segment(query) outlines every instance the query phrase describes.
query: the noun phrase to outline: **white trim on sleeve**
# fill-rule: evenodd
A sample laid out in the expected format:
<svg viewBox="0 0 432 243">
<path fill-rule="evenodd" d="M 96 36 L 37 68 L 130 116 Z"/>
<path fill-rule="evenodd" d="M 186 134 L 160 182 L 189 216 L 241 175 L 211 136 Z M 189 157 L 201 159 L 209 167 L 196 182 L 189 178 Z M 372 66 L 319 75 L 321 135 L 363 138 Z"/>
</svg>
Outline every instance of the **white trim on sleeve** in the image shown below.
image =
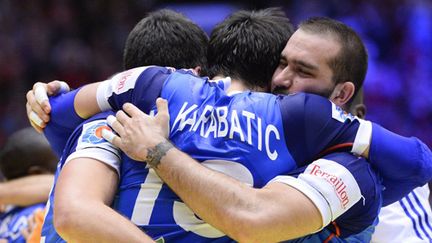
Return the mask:
<svg viewBox="0 0 432 243">
<path fill-rule="evenodd" d="M 65 164 L 71 160 L 77 158 L 90 158 L 95 159 L 102 162 L 115 169 L 119 176 L 120 164 L 120 149 L 116 147 L 104 139 L 101 134 L 104 129 L 111 131 L 111 128 L 107 124 L 107 120 L 95 120 L 87 123 L 83 124 L 82 130 L 80 135 L 76 142 L 76 146 L 74 150 L 66 159 Z"/>
<path fill-rule="evenodd" d="M 319 159 L 307 166 L 304 172 L 300 174 L 297 178 L 290 176 L 278 176 L 270 182 L 276 181 L 284 183 L 297 189 L 310 199 L 321 213 L 324 228 L 326 226 L 331 222 L 347 211 L 362 198 L 361 191 L 358 183 L 351 172 L 342 165 L 334 161 L 323 159 Z"/>
<path fill-rule="evenodd" d="M 108 101 L 108 98 L 109 96 L 112 92 L 109 79 L 100 83 L 97 89 L 97 102 L 99 107 L 101 111 L 106 111 L 111 109 L 111 107 Z"/>
<path fill-rule="evenodd" d="M 301 192 L 312 201 L 319 211 L 321 215 L 322 219 L 322 227 L 317 231 L 319 231 L 331 222 L 332 217 L 330 208 L 329 203 L 319 192 L 309 185 L 303 181 L 297 178 L 289 176 L 278 176 L 270 182 L 278 182 L 286 184 L 296 189 Z"/>
<path fill-rule="evenodd" d="M 108 98 L 115 94 L 120 94 L 128 91 L 129 90 L 134 88 L 137 80 L 142 73 L 148 68 L 153 66 L 142 66 L 144 67 L 139 67 L 128 70 L 117 74 L 110 78 L 110 79 L 103 82 L 98 86 L 97 91 L 97 101 L 99 108 L 103 111 L 112 109 L 108 102 Z"/>
<path fill-rule="evenodd" d="M 64 164 L 66 165 L 68 162 L 74 159 L 81 158 L 89 158 L 97 160 L 111 167 L 116 171 L 118 176 L 120 177 L 120 159 L 119 155 L 116 154 L 111 151 L 96 147 L 92 147 L 94 148 L 88 148 L 81 150 L 76 151 L 69 155 L 66 160 Z"/>
<path fill-rule="evenodd" d="M 358 120 L 360 124 L 358 131 L 357 131 L 353 146 L 351 152 L 358 155 L 362 155 L 370 145 L 370 143 L 372 135 L 372 124 L 370 121 L 366 121 L 358 118 Z"/>
</svg>

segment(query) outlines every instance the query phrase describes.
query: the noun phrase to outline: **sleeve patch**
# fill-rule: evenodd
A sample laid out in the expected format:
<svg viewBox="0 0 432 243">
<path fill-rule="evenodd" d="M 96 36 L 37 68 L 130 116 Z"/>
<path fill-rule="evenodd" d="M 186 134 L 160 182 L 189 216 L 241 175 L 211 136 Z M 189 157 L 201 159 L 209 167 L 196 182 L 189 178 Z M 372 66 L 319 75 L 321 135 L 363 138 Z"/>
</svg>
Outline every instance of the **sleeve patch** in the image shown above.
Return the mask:
<svg viewBox="0 0 432 243">
<path fill-rule="evenodd" d="M 313 187 L 324 195 L 328 200 L 333 208 L 335 218 L 345 211 L 356 203 L 361 197 L 361 192 L 356 180 L 349 170 L 336 162 L 324 159 L 319 159 L 308 166 L 303 174 L 299 175 L 299 178 L 309 183 Z"/>
<path fill-rule="evenodd" d="M 112 88 L 112 92 L 116 94 L 120 94 L 125 92 L 129 90 L 130 89 L 134 88 L 137 79 L 141 74 L 143 72 L 148 68 L 152 66 L 147 66 L 145 67 L 140 67 L 125 71 L 114 76 L 111 80 Z"/>
<path fill-rule="evenodd" d="M 117 74 L 110 78 L 110 79 L 103 82 L 98 86 L 97 91 L 97 102 L 100 109 L 104 111 L 111 109 L 110 103 L 109 105 L 108 99 L 113 93 L 117 94 L 121 94 L 126 92 L 131 89 L 133 89 L 137 80 L 141 73 L 151 66 L 147 66 L 145 67 L 140 67 L 128 70 Z"/>
<path fill-rule="evenodd" d="M 271 181 L 284 183 L 293 187 L 300 191 L 305 195 L 313 202 L 320 212 L 322 217 L 324 227 L 351 208 L 356 203 L 362 198 L 360 187 L 352 174 L 348 169 L 336 162 L 324 159 L 320 159 L 307 166 L 306 170 L 296 178 L 289 176 L 279 176 Z"/>
<path fill-rule="evenodd" d="M 111 131 L 111 128 L 107 125 L 106 120 L 96 120 L 83 125 L 82 133 L 78 139 L 77 144 L 75 151 L 66 159 L 66 163 L 71 160 L 77 158 L 83 157 L 92 158 L 100 161 L 114 168 L 119 173 L 120 161 L 120 150 L 116 147 L 107 141 L 102 137 L 102 131 L 106 129 Z"/>
</svg>

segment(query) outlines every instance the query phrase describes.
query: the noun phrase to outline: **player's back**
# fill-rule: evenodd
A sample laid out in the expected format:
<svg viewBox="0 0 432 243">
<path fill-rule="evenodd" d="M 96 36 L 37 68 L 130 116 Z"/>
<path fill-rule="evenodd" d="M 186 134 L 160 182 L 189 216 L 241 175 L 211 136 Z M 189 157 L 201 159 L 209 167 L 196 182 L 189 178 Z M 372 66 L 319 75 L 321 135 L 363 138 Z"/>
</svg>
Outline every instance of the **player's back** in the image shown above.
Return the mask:
<svg viewBox="0 0 432 243">
<path fill-rule="evenodd" d="M 293 138 L 286 132 L 296 130 L 299 134 L 307 129 L 307 123 L 294 125 L 290 120 L 294 116 L 299 115 L 293 107 L 289 114 L 281 110 L 290 98 L 290 104 L 298 104 L 301 111 L 309 96 L 302 94 L 286 97 L 281 97 L 268 94 L 247 91 L 230 95 L 226 93 L 224 84 L 208 82 L 195 76 L 173 73 L 164 83 L 160 96 L 168 100 L 170 115 L 170 140 L 178 147 L 206 166 L 224 173 L 252 186 L 260 188 L 266 185 L 270 180 L 279 175 L 285 175 L 316 157 L 318 152 L 324 149 L 335 140 L 337 131 L 333 134 L 326 134 L 327 140 L 309 144 L 305 138 Z M 157 176 L 154 171 L 141 164 L 124 157 L 121 172 L 121 178 L 117 209 L 155 238 L 163 237 L 165 241 L 185 242 L 216 241 L 231 241 L 220 232 L 198 218 Z M 290 144 L 296 144 L 296 142 L 304 146 L 303 150 L 296 153 L 298 164 L 288 149 Z M 315 147 L 310 152 L 309 147 Z M 147 109 L 141 106 L 142 111 Z"/>
<path fill-rule="evenodd" d="M 179 148 L 199 161 L 204 165 L 220 171 L 238 179 L 252 186 L 261 187 L 272 178 L 279 174 L 292 170 L 295 166 L 286 148 L 284 140 L 280 113 L 276 104 L 276 97 L 263 93 L 256 93 L 246 92 L 230 96 L 216 83 L 209 84 L 191 76 L 189 80 L 182 80 L 189 85 L 179 85 L 174 82 L 167 81 L 162 92 L 162 97 L 167 96 L 170 107 L 171 115 L 171 131 L 170 138 Z M 125 158 L 122 163 L 120 189 L 117 206 L 123 214 L 130 217 L 133 222 L 144 227 L 147 233 L 156 238 L 163 235 L 165 240 L 172 240 L 177 242 L 182 240 L 192 242 L 216 239 L 224 235 L 198 218 L 181 201 L 156 175 L 153 170 L 148 170 L 144 164 L 140 164 Z M 130 207 L 129 198 L 137 197 L 134 207 Z M 230 240 L 225 237 L 224 241 Z"/>
</svg>

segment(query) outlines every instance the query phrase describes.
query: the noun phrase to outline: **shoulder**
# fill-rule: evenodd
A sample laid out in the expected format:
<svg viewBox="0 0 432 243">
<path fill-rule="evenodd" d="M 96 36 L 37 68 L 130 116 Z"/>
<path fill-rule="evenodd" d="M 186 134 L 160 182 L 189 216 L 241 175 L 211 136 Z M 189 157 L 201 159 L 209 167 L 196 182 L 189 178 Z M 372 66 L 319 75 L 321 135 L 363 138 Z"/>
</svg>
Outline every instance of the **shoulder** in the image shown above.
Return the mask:
<svg viewBox="0 0 432 243">
<path fill-rule="evenodd" d="M 90 118 L 81 124 L 74 132 L 69 139 L 64 152 L 61 163 L 62 166 L 70 160 L 82 157 L 92 158 L 100 161 L 112 167 L 119 172 L 120 160 L 120 150 L 107 141 L 102 136 L 102 132 L 104 129 L 108 130 L 112 130 L 108 125 L 106 119 L 107 116 L 115 113 L 111 112 L 106 112 L 100 113 Z"/>
</svg>

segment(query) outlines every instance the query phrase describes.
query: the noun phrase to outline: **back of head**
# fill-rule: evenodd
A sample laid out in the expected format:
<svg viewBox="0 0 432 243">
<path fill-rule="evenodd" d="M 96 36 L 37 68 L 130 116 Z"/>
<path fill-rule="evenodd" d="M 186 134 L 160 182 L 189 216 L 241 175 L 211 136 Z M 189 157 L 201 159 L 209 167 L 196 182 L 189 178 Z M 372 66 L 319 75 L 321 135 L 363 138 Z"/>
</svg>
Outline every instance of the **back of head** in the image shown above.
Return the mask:
<svg viewBox="0 0 432 243">
<path fill-rule="evenodd" d="M 355 92 L 353 96 L 354 98 L 357 92 L 359 91 L 363 84 L 366 75 L 368 64 L 368 57 L 366 49 L 361 39 L 353 29 L 341 22 L 325 17 L 314 17 L 300 23 L 299 28 L 301 30 L 311 34 L 324 35 L 329 35 L 334 38 L 339 42 L 341 48 L 335 57 L 329 61 L 329 65 L 333 72 L 333 80 L 335 83 L 339 83 L 347 81 L 351 81 L 355 86 Z"/>
<path fill-rule="evenodd" d="M 159 10 L 150 13 L 138 23 L 130 33 L 126 41 L 124 52 L 124 68 L 129 69 L 140 66 L 151 65 L 168 66 L 178 68 L 192 68 L 200 66 L 204 71 L 207 65 L 206 54 L 208 39 L 206 33 L 194 23 L 182 15 L 170 10 Z"/>
<path fill-rule="evenodd" d="M 48 142 L 42 134 L 38 134 L 33 128 L 29 127 L 29 128 L 22 129 L 12 134 L 8 139 L 0 154 L 0 169 L 5 178 L 9 180 L 33 174 L 50 173 L 54 173 L 56 168 L 57 158 L 51 149 Z"/>
<path fill-rule="evenodd" d="M 268 89 L 273 74 L 279 62 L 281 52 L 293 32 L 293 27 L 289 20 L 281 10 L 277 8 L 269 8 L 257 11 L 238 11 L 227 18 L 215 27 L 211 34 L 210 39 L 207 58 L 209 63 L 209 74 L 212 78 L 217 75 L 229 76 L 234 79 L 242 80 L 245 84 L 251 88 L 258 87 Z"/>
</svg>

